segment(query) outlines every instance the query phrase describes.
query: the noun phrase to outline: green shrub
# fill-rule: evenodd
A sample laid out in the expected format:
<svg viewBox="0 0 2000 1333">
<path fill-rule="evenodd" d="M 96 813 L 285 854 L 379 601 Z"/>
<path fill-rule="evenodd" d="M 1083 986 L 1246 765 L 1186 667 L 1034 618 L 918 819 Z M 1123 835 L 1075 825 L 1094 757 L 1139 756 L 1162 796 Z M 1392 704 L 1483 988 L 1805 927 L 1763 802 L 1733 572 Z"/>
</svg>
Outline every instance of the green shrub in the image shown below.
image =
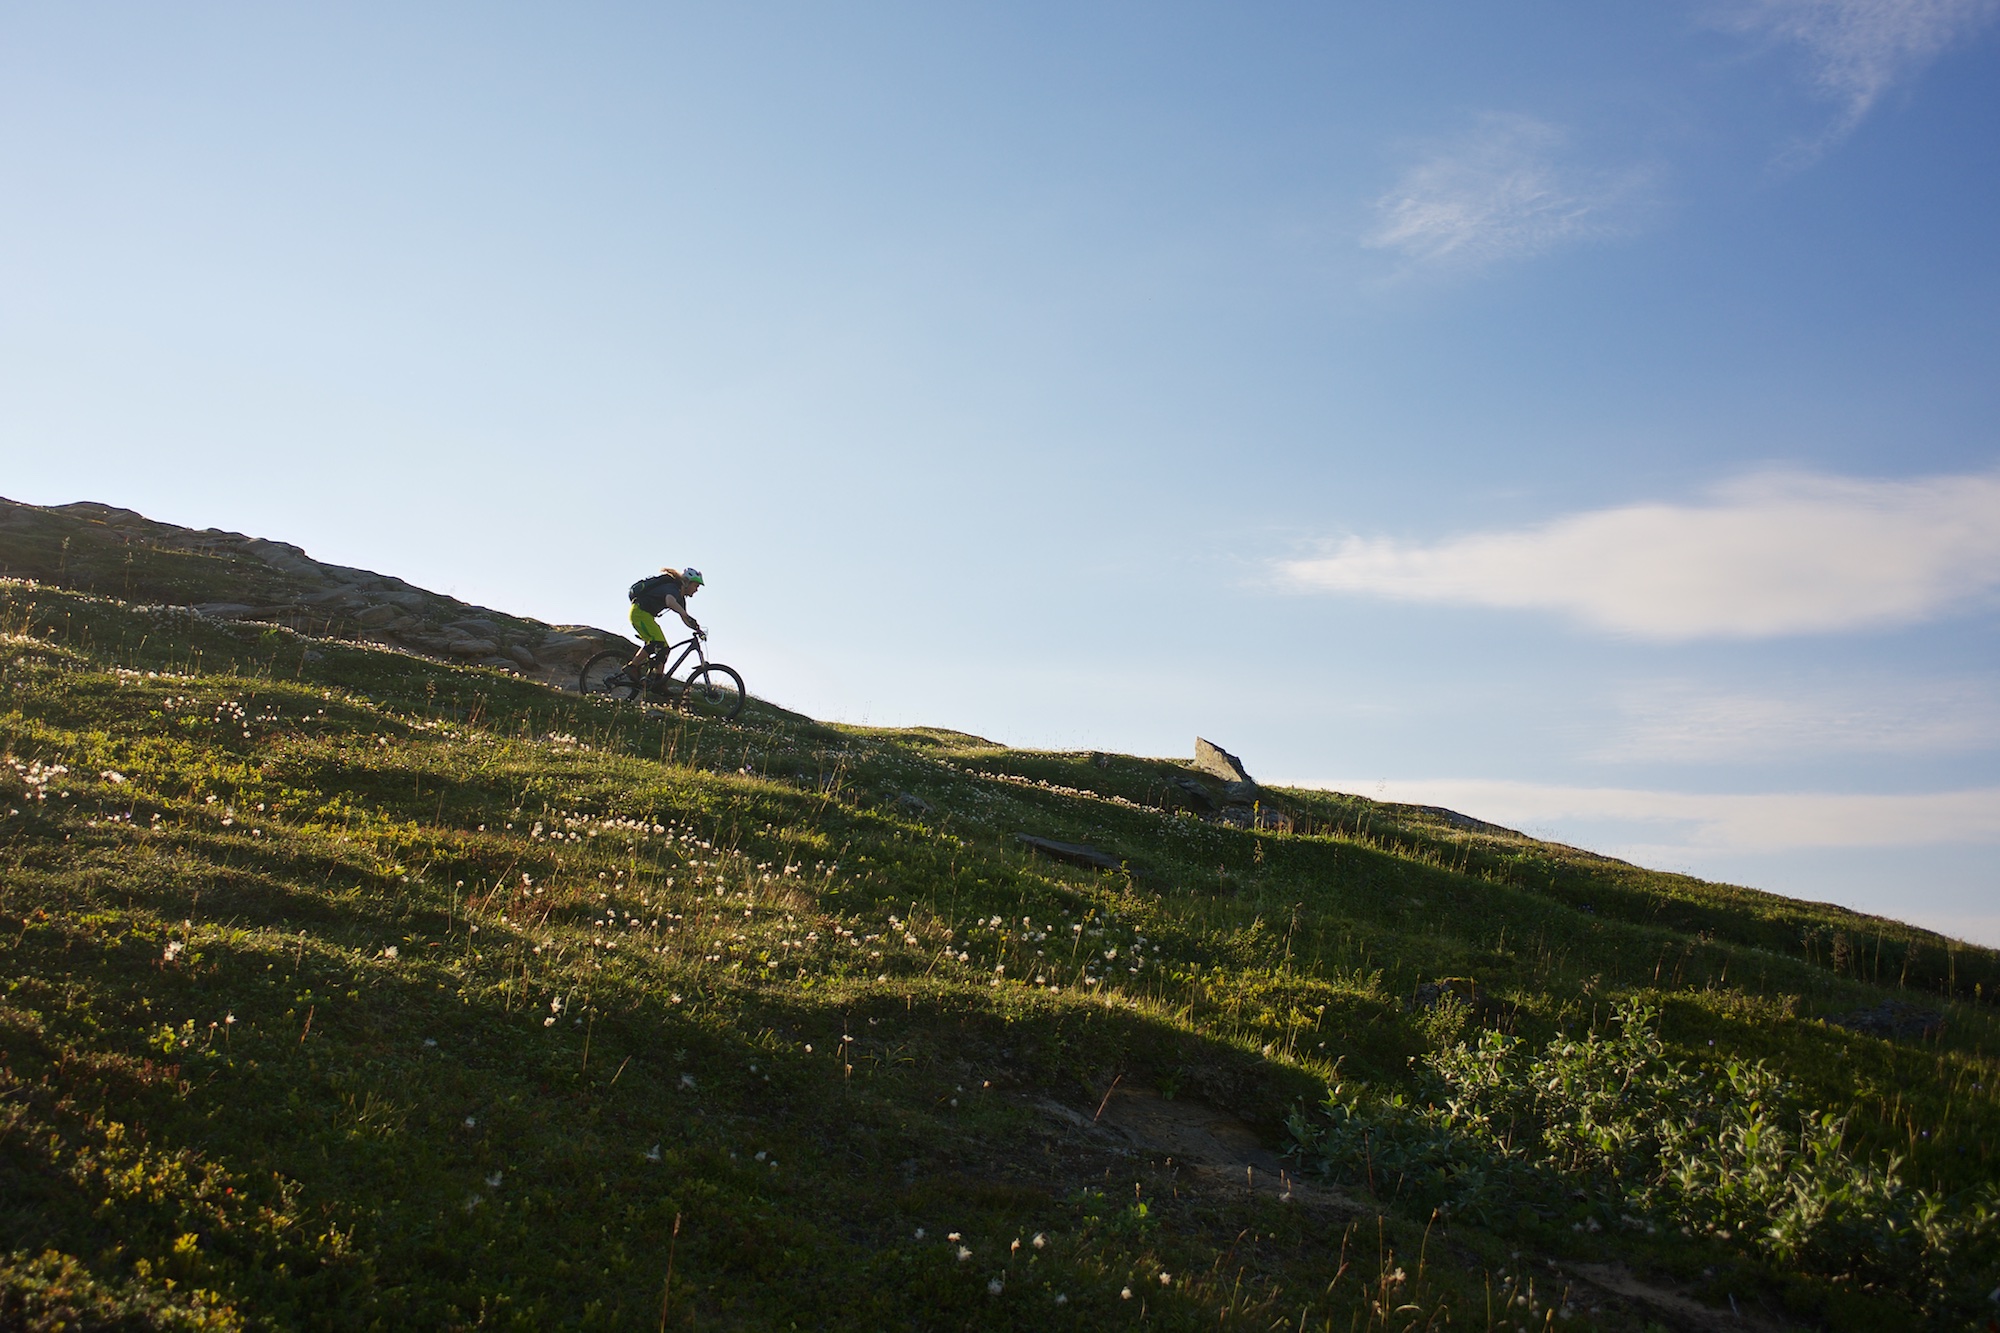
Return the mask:
<svg viewBox="0 0 2000 1333">
<path fill-rule="evenodd" d="M 1974 1293 L 1950 1290 L 1954 1279 L 1992 1262 L 2000 1235 L 2000 1194 L 1989 1183 L 1946 1199 L 1905 1185 L 1896 1156 L 1864 1162 L 1846 1148 L 1844 1118 L 1800 1104 L 1791 1086 L 1759 1061 L 1726 1058 L 1710 1065 L 1670 1058 L 1659 1034 L 1657 1011 L 1635 997 L 1616 1007 L 1612 1030 L 1557 1037 L 1539 1047 L 1489 1030 L 1423 1058 L 1418 1092 L 1379 1095 L 1335 1083 L 1318 1115 L 1295 1113 L 1289 1123 L 1294 1152 L 1319 1170 L 1399 1200 L 1491 1225 L 1505 1222 L 1500 1204 L 1529 1207 L 1538 1221 L 1565 1221 L 1579 1233 L 1615 1228 L 1718 1242 L 1807 1273 L 1856 1281 L 1936 1308 Z"/>
</svg>

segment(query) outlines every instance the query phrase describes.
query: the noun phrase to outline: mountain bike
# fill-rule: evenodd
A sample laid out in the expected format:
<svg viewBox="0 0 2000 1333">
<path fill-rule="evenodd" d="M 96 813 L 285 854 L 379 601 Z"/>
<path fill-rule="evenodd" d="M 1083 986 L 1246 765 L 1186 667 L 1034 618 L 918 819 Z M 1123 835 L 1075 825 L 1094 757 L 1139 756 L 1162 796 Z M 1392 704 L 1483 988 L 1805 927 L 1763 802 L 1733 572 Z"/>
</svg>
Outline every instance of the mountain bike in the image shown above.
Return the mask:
<svg viewBox="0 0 2000 1333">
<path fill-rule="evenodd" d="M 635 668 L 623 650 L 606 650 L 586 660 L 578 676 L 580 693 L 624 699 L 649 698 L 704 718 L 725 721 L 734 720 L 743 709 L 747 694 L 740 674 L 729 666 L 709 661 L 702 646 L 703 636 L 697 634 L 682 642 L 671 644 L 645 664 Z M 697 663 L 683 681 L 673 675 L 692 655 Z"/>
</svg>

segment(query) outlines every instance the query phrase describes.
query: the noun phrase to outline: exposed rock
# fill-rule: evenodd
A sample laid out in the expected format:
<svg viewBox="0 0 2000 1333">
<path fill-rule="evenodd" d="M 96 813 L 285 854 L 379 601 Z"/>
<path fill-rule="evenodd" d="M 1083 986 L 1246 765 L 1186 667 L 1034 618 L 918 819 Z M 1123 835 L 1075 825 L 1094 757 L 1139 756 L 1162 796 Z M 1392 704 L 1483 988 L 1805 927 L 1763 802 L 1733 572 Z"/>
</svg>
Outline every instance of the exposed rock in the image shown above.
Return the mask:
<svg viewBox="0 0 2000 1333">
<path fill-rule="evenodd" d="M 1840 1016 L 1827 1018 L 1827 1022 L 1851 1030 L 1886 1039 L 1920 1038 L 1928 1039 L 1943 1032 L 1947 1020 L 1941 1012 L 1922 1008 L 1906 1002 L 1890 1000 L 1872 1008 L 1859 1009 Z"/>
<path fill-rule="evenodd" d="M 152 521 L 132 511 L 92 502 L 42 508 L 0 499 L 0 572 L 154 604 L 188 606 L 217 619 L 248 619 L 286 626 L 313 636 L 356 638 L 416 652 L 464 660 L 574 688 L 577 669 L 588 655 L 610 647 L 629 652 L 636 646 L 620 635 L 581 625 L 552 626 L 452 599 L 375 572 L 318 562 L 297 546 L 210 528 L 198 530 Z M 150 558 L 135 565 L 129 557 L 142 547 Z"/>
<path fill-rule="evenodd" d="M 1519 837 L 1527 837 L 1517 831 L 1440 807 L 1424 805 L 1399 805 L 1392 808 L 1409 810 L 1437 817 L 1453 828 L 1470 831 Z"/>
<path fill-rule="evenodd" d="M 1256 785 L 1237 757 L 1203 738 L 1197 737 L 1195 743 L 1194 767 L 1221 779 L 1226 783 L 1240 783 L 1254 789 Z"/>
<path fill-rule="evenodd" d="M 1198 810 L 1211 811 L 1216 807 L 1216 799 L 1209 789 L 1199 782 L 1187 777 L 1178 777 L 1173 780 L 1173 787 L 1189 799 Z"/>
<path fill-rule="evenodd" d="M 897 797 L 897 804 L 912 813 L 921 816 L 930 814 L 934 812 L 934 807 L 921 797 L 909 792 L 900 792 Z"/>
<path fill-rule="evenodd" d="M 1419 984 L 1405 1008 L 1412 1011 L 1434 1009 L 1449 997 L 1477 1013 L 1485 1003 L 1485 996 L 1472 978 L 1452 977 Z"/>
<path fill-rule="evenodd" d="M 1288 832 L 1294 831 L 1295 821 L 1289 813 L 1273 806 L 1259 802 L 1254 804 L 1234 803 L 1227 806 L 1214 817 L 1219 822 L 1242 828 L 1257 828 Z"/>
<path fill-rule="evenodd" d="M 1120 859 L 1087 844 L 1076 844 L 1047 839 L 1024 833 L 1016 833 L 1016 839 L 1032 849 L 1057 860 L 1106 870 L 1119 871 L 1126 867 Z"/>
<path fill-rule="evenodd" d="M 1259 828 L 1290 832 L 1296 827 L 1293 816 L 1275 803 L 1247 772 L 1239 758 L 1204 738 L 1196 737 L 1194 767 L 1223 781 L 1222 810 L 1213 817 L 1218 821 L 1242 828 Z M 1191 794 L 1197 784 L 1183 778 L 1177 785 Z"/>
</svg>

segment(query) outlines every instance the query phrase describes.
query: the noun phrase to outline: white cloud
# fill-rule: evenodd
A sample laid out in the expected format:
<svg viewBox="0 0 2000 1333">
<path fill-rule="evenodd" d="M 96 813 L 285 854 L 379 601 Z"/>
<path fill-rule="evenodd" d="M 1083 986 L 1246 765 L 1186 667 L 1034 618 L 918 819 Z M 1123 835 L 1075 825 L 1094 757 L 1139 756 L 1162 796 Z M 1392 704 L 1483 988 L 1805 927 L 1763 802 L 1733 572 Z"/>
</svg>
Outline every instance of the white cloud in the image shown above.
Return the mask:
<svg viewBox="0 0 2000 1333">
<path fill-rule="evenodd" d="M 2000 0 L 1740 0 L 1722 12 L 1723 25 L 1789 43 L 1802 49 L 1811 63 L 1814 84 L 1843 110 L 1832 138 L 1851 130 L 1890 87 L 1915 75 L 1949 45 L 1967 35 L 2000 11 Z"/>
<path fill-rule="evenodd" d="M 1884 481 L 1769 473 L 1724 487 L 1707 506 L 1644 504 L 1581 513 L 1528 529 L 1473 534 L 1430 545 L 1350 537 L 1317 556 L 1278 562 L 1279 578 L 1299 590 L 1370 594 L 1396 599 L 1563 612 L 1603 630 L 1661 640 L 1719 637 L 1751 638 L 1899 626 L 1936 618 L 2000 588 L 2000 473 Z"/>
<path fill-rule="evenodd" d="M 1471 779 L 1296 783 L 1402 803 L 1437 805 L 1538 836 L 1554 837 L 1643 864 L 1670 864 L 1701 855 L 1781 852 L 1813 849 L 1902 847 L 2000 843 L 2000 787 L 1916 794 L 1773 793 L 1763 794 L 1691 793 Z"/>
<path fill-rule="evenodd" d="M 1983 681 L 1882 681 L 1871 686 L 1805 687 L 1784 693 L 1711 692 L 1675 681 L 1631 690 L 1618 704 L 1626 725 L 1607 736 L 1591 757 L 1601 760 L 1691 762 L 1843 753 L 1928 754 L 1971 751 L 2000 746 L 2000 690 Z"/>
<path fill-rule="evenodd" d="M 1566 242 L 1615 233 L 1629 225 L 1628 212 L 1645 185 L 1645 173 L 1597 174 L 1566 161 L 1567 135 L 1556 127 L 1524 115 L 1486 115 L 1472 135 L 1439 150 L 1411 169 L 1376 204 L 1381 224 L 1363 240 L 1368 246 L 1398 251 L 1408 259 L 1427 265 L 1475 266 L 1496 260 L 1535 254 Z"/>
</svg>

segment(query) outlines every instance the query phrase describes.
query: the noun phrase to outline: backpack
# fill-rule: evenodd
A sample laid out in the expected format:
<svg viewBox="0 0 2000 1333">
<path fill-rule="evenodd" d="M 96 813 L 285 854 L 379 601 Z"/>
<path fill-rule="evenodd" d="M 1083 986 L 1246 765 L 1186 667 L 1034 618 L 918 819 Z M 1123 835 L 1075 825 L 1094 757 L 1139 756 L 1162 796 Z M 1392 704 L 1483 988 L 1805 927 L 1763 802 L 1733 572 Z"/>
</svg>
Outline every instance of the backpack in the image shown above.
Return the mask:
<svg viewBox="0 0 2000 1333">
<path fill-rule="evenodd" d="M 637 580 L 628 589 L 628 599 L 651 614 L 657 615 L 665 606 L 667 598 L 679 595 L 679 579 L 673 575 L 665 573 Z"/>
</svg>

